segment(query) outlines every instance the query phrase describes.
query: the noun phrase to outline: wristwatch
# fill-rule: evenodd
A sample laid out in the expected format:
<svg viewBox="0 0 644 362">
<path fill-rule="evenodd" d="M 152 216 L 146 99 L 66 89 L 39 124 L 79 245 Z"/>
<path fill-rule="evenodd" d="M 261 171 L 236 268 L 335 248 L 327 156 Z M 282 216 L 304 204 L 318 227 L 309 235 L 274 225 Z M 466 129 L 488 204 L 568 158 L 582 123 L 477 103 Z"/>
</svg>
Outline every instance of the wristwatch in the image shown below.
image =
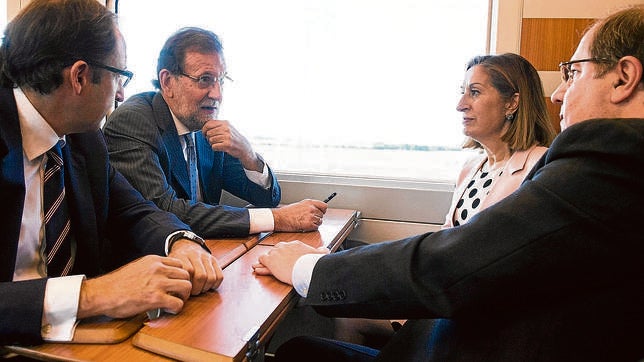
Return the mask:
<svg viewBox="0 0 644 362">
<path fill-rule="evenodd" d="M 182 230 L 172 233 L 168 238 L 166 244 L 166 255 L 168 255 L 174 242 L 181 239 L 187 239 L 192 241 L 198 244 L 209 253 L 211 253 L 206 244 L 203 238 L 192 232 L 187 230 Z"/>
</svg>

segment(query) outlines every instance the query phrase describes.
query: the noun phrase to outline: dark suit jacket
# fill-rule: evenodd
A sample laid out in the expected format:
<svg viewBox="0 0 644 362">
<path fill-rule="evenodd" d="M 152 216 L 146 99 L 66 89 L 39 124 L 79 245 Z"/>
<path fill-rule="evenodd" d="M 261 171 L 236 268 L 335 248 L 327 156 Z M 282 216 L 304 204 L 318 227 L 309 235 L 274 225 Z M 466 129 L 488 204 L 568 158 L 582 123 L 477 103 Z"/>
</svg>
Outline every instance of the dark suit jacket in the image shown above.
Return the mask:
<svg viewBox="0 0 644 362">
<path fill-rule="evenodd" d="M 121 265 L 136 257 L 148 254 L 164 255 L 165 239 L 172 231 L 190 228 L 171 214 L 160 211 L 154 204 L 144 199 L 108 162 L 107 150 L 101 131 L 88 133 L 68 135 L 66 145 L 63 149 L 66 188 L 73 234 L 78 245 L 72 274 L 84 274 L 91 278 L 105 272 L 115 265 Z M 25 193 L 22 142 L 16 104 L 11 89 L 1 88 L 0 93 L 0 198 L 2 205 L 0 209 L 0 334 L 0 345 L 11 343 L 41 343 L 40 331 L 46 279 L 12 282 L 15 264 Z"/>
<path fill-rule="evenodd" d="M 175 125 L 168 106 L 160 93 L 148 92 L 133 96 L 115 110 L 110 116 L 104 128 L 112 164 L 147 198 L 163 209 L 172 212 L 192 227 L 194 231 L 206 237 L 224 237 L 248 235 L 250 225 L 247 209 L 219 205 L 222 189 L 259 207 L 274 207 L 278 205 L 281 197 L 281 191 L 276 177 L 271 170 L 272 185 L 267 191 L 249 180 L 246 176 L 240 161 L 223 152 L 213 152 L 209 144 L 200 131 L 196 133 L 196 145 L 201 189 L 204 202 L 191 204 L 189 200 L 189 182 L 186 164 Z"/>
<path fill-rule="evenodd" d="M 324 256 L 315 267 L 306 302 L 325 315 L 386 318 L 442 318 L 432 330 L 428 321 L 412 319 L 382 351 L 380 360 L 482 361 L 636 361 L 644 356 L 644 239 L 641 226 L 644 203 L 644 119 L 588 120 L 563 131 L 516 192 L 480 213 L 465 225 L 398 241 L 373 245 Z"/>
</svg>

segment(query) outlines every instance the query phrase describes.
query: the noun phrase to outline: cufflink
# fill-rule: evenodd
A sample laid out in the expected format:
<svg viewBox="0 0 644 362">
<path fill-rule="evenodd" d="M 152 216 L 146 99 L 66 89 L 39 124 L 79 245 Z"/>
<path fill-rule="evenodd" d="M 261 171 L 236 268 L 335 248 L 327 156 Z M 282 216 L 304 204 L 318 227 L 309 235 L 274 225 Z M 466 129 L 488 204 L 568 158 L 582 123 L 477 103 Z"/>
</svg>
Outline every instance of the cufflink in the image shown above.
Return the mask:
<svg viewBox="0 0 644 362">
<path fill-rule="evenodd" d="M 41 330 L 41 334 L 44 336 L 46 336 L 50 334 L 52 329 L 52 325 L 50 324 L 44 324 L 46 325 L 42 325 Z"/>
</svg>

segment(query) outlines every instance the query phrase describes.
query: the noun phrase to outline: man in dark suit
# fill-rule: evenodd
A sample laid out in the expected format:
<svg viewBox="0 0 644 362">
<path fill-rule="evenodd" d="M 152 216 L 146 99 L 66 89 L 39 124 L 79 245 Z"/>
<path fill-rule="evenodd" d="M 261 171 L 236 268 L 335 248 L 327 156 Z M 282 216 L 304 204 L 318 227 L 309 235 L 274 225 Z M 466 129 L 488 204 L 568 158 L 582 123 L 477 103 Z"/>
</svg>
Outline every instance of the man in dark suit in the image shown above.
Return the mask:
<svg viewBox="0 0 644 362">
<path fill-rule="evenodd" d="M 286 361 L 318 356 L 344 355 L 347 360 L 445 361 L 637 361 L 644 357 L 644 270 L 642 263 L 644 244 L 641 228 L 644 182 L 640 170 L 644 165 L 644 7 L 640 6 L 617 13 L 595 24 L 584 36 L 570 62 L 561 63 L 563 81 L 552 96 L 553 102 L 560 103 L 563 130 L 517 191 L 460 227 L 327 255 L 297 242 L 280 244 L 254 265 L 257 274 L 271 274 L 296 288 L 317 311 L 329 316 L 384 318 L 411 318 L 381 352 L 342 345 L 326 340 L 298 337 L 278 348 L 276 360 Z M 443 318 L 435 322 L 415 318 Z"/>
<path fill-rule="evenodd" d="M 117 28 L 114 14 L 94 0 L 32 0 L 7 27 L 0 51 L 0 199 L 3 203 L 0 232 L 0 345 L 72 340 L 75 321 L 92 316 L 129 317 L 158 307 L 177 314 L 190 294 L 199 294 L 218 286 L 223 277 L 215 258 L 209 253 L 202 240 L 172 214 L 162 211 L 141 196 L 108 162 L 108 152 L 98 125 L 114 101 L 123 98 L 123 88 L 133 74 L 125 69 L 125 43 Z M 103 274 L 118 266 L 117 270 Z"/>
<path fill-rule="evenodd" d="M 157 69 L 158 80 L 153 81 L 160 91 L 143 93 L 131 97 L 111 114 L 104 128 L 112 164 L 147 198 L 163 209 L 173 213 L 205 237 L 225 237 L 240 236 L 267 231 L 305 231 L 317 229 L 326 210 L 326 204 L 317 200 L 305 200 L 278 208 L 266 209 L 279 205 L 281 193 L 277 179 L 266 163 L 252 148 L 248 140 L 227 121 L 217 119 L 226 72 L 221 43 L 215 33 L 199 28 L 182 28 L 169 38 L 160 53 Z M 219 204 L 223 189 L 259 208 L 237 208 Z M 191 144 L 195 149 L 194 166 L 191 172 L 190 161 Z M 191 183 L 191 174 L 196 174 Z"/>
</svg>

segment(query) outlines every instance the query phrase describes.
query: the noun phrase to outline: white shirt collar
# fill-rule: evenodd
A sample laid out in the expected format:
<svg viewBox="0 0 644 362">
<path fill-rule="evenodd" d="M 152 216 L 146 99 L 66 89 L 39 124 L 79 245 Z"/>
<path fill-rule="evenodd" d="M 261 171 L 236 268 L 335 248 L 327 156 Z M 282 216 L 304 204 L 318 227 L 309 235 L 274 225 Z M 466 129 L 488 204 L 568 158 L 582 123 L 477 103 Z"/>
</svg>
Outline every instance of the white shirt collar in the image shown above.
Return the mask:
<svg viewBox="0 0 644 362">
<path fill-rule="evenodd" d="M 65 137 L 60 138 L 29 100 L 21 89 L 17 86 L 13 91 L 17 106 L 19 120 L 22 138 L 23 150 L 28 160 L 31 161 L 41 156 L 61 140 L 65 141 Z"/>
<path fill-rule="evenodd" d="M 173 112 L 169 109 L 174 121 L 177 132 L 180 138 L 184 135 L 192 132 L 175 116 Z"/>
</svg>

